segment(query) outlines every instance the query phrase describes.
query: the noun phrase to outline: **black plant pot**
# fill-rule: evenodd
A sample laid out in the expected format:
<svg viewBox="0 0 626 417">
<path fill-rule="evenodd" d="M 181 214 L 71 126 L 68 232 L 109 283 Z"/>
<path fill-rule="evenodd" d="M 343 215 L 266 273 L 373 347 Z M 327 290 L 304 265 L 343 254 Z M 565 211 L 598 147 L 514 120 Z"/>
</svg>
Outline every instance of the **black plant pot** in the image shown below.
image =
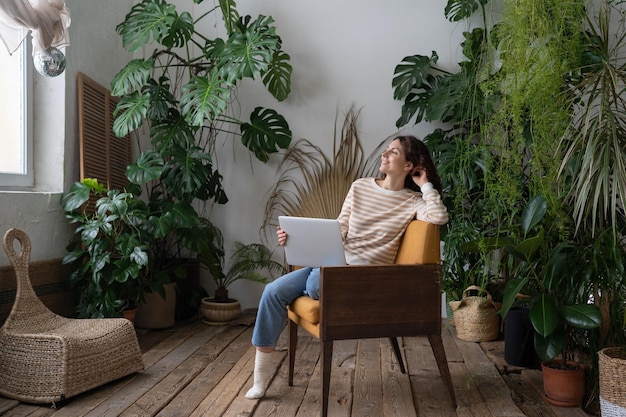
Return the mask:
<svg viewBox="0 0 626 417">
<path fill-rule="evenodd" d="M 510 365 L 530 368 L 534 368 L 538 367 L 539 361 L 534 348 L 534 330 L 530 321 L 528 308 L 522 307 L 515 307 L 510 309 L 505 318 L 505 332 L 504 354 L 506 362 Z"/>
</svg>

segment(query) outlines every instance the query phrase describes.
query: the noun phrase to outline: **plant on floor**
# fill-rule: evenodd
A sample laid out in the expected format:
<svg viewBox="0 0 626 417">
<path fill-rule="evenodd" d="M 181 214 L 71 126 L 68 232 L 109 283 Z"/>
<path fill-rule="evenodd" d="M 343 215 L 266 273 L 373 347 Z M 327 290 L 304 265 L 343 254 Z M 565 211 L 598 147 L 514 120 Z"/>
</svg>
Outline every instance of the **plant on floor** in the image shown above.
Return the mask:
<svg viewBox="0 0 626 417">
<path fill-rule="evenodd" d="M 112 94 L 121 97 L 115 111 L 114 132 L 121 138 L 134 131 L 141 139 L 141 132 L 148 132 L 150 144 L 127 169 L 127 176 L 131 182 L 144 188 L 149 214 L 145 225 L 153 238 L 149 243 L 150 271 L 163 276 L 155 279 L 181 279 L 181 259 L 212 249 L 213 229 L 207 219 L 211 204 L 225 204 L 228 200 L 217 165 L 214 151 L 217 135 L 239 136 L 243 145 L 260 161 L 266 162 L 271 154 L 290 146 L 291 134 L 287 121 L 274 110 L 257 107 L 252 111 L 249 121 L 240 120 L 236 114 L 236 94 L 244 80 L 261 80 L 268 92 L 281 102 L 290 92 L 291 68 L 288 55 L 282 49 L 282 41 L 270 16 L 240 16 L 233 0 L 219 0 L 217 8 L 210 4 L 195 21 L 189 11 L 179 12 L 174 4 L 164 0 L 144 0 L 134 5 L 116 29 L 127 51 L 136 52 L 143 48 L 153 50 L 149 57 L 132 59 L 113 79 L 111 85 Z M 225 38 L 209 36 L 214 25 L 206 22 L 220 12 Z M 203 0 L 194 0 L 194 4 L 202 4 Z M 138 140 L 140 150 L 143 141 Z"/>
<path fill-rule="evenodd" d="M 141 300 L 144 292 L 151 284 L 148 279 L 148 239 L 142 227 L 147 217 L 147 205 L 132 192 L 109 190 L 96 180 L 87 178 L 81 182 L 76 182 L 62 198 L 62 206 L 69 223 L 77 225 L 74 234 L 74 238 L 67 247 L 69 253 L 63 259 L 63 264 L 71 264 L 73 268 L 69 281 L 72 286 L 78 289 L 80 297 L 77 304 L 77 311 L 80 317 L 112 317 L 121 316 L 122 309 L 129 304 L 135 304 Z M 95 206 L 89 204 L 90 199 L 95 202 Z"/>
<path fill-rule="evenodd" d="M 226 271 L 225 266 L 226 259 L 221 231 L 213 226 L 211 247 L 198 253 L 198 259 L 202 267 L 208 270 L 216 286 L 215 293 L 211 300 L 215 302 L 230 302 L 228 287 L 237 281 L 242 279 L 265 284 L 268 278 L 267 273 L 271 277 L 284 274 L 286 271 L 283 265 L 271 259 L 272 253 L 266 246 L 258 243 L 246 244 L 235 242 L 233 252 L 230 257 L 230 266 Z"/>
<path fill-rule="evenodd" d="M 574 250 L 569 243 L 562 243 L 555 246 L 546 248 L 545 227 L 551 223 L 545 219 L 548 206 L 547 200 L 539 194 L 530 200 L 521 215 L 519 227 L 507 231 L 503 237 L 496 237 L 497 241 L 494 245 L 503 246 L 514 262 L 512 272 L 515 278 L 507 282 L 500 314 L 503 319 L 520 294 L 531 296 L 528 300 L 530 319 L 535 331 L 535 349 L 541 360 L 548 361 L 560 354 L 564 362 L 573 357 L 573 338 L 575 329 L 588 330 L 598 328 L 602 322 L 598 307 L 588 303 L 584 291 L 578 291 L 578 284 L 567 279 L 578 268 L 580 259 L 573 259 Z M 540 255 L 541 250 L 549 252 L 548 260 L 543 262 Z"/>
</svg>

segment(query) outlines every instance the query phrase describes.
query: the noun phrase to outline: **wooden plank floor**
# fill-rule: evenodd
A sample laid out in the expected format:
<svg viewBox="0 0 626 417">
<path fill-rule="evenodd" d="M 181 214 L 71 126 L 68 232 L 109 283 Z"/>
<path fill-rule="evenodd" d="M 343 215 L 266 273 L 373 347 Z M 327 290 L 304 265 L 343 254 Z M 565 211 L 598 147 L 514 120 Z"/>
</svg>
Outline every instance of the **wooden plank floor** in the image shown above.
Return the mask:
<svg viewBox="0 0 626 417">
<path fill-rule="evenodd" d="M 297 417 L 319 416 L 320 411 L 320 391 L 319 342 L 300 329 L 293 388 L 287 386 L 286 332 L 280 337 L 279 350 L 274 356 L 276 371 L 264 399 L 249 400 L 243 397 L 250 385 L 255 351 L 250 344 L 253 313 L 247 313 L 237 324 L 220 327 L 208 326 L 198 320 L 159 331 L 138 331 L 146 369 L 142 372 L 111 383 L 56 405 L 31 405 L 0 397 L 0 416 L 22 417 L 133 416 L 192 417 L 206 416 Z M 459 406 L 454 410 L 439 373 L 427 338 L 405 338 L 402 342 L 408 367 L 408 374 L 401 373 L 386 339 L 375 339 L 335 342 L 331 380 L 329 417 L 431 416 L 444 417 L 516 417 L 521 416 L 566 417 L 588 416 L 580 409 L 567 409 L 548 406 L 541 397 L 536 374 L 501 375 L 493 360 L 498 354 L 498 341 L 484 349 L 480 344 L 458 340 L 454 334 L 454 327 L 444 324 L 443 339 Z"/>
</svg>

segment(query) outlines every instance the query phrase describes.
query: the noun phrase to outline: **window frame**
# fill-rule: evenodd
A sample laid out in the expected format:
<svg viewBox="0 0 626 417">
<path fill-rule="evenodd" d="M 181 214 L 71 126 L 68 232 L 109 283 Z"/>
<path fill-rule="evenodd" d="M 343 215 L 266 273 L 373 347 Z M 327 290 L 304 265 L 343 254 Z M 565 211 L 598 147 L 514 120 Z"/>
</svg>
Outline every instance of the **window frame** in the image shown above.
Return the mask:
<svg viewBox="0 0 626 417">
<path fill-rule="evenodd" d="M 33 69 L 30 42 L 26 38 L 15 53 L 19 53 L 21 57 L 21 80 L 22 84 L 21 99 L 21 113 L 24 117 L 22 119 L 22 148 L 23 152 L 21 156 L 23 159 L 24 173 L 6 173 L 0 172 L 0 190 L 25 190 L 33 188 L 35 184 L 34 161 L 33 100 Z"/>
</svg>

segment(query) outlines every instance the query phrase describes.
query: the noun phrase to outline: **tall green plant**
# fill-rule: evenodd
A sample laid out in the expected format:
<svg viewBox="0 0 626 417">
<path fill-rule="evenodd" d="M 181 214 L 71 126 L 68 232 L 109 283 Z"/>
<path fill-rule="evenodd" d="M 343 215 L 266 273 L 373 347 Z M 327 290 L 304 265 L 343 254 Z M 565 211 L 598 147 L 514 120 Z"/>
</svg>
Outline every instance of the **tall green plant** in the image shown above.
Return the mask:
<svg viewBox="0 0 626 417">
<path fill-rule="evenodd" d="M 486 253 L 467 252 L 459 249 L 464 243 L 479 238 L 484 227 L 485 173 L 489 159 L 489 151 L 482 140 L 482 133 L 489 117 L 497 110 L 500 99 L 497 91 L 488 91 L 482 86 L 498 73 L 496 54 L 491 40 L 498 25 L 490 26 L 486 0 L 449 0 L 445 9 L 446 17 L 453 22 L 472 18 L 477 12 L 481 13 L 483 25 L 463 34 L 462 48 L 464 59 L 459 63 L 460 71 L 454 74 L 437 67 L 438 55 L 434 50 L 430 56 L 416 55 L 406 57 L 396 66 L 392 83 L 395 99 L 403 100 L 402 113 L 396 123 L 399 128 L 411 122 L 416 124 L 422 121 L 439 121 L 445 123 L 446 128 L 439 128 L 424 138 L 437 162 L 444 189 L 444 200 L 450 214 L 450 222 L 443 230 L 444 248 L 444 287 L 450 295 L 456 294 L 460 297 L 464 289 L 471 284 L 485 286 L 490 274 L 490 256 Z"/>
<path fill-rule="evenodd" d="M 188 11 L 179 12 L 175 4 L 164 0 L 143 0 L 133 7 L 116 29 L 127 51 L 134 52 L 142 48 L 153 51 L 148 57 L 131 60 L 112 80 L 112 94 L 121 97 L 115 111 L 114 132 L 120 136 L 145 129 L 149 134 L 151 148 L 141 152 L 125 173 L 131 182 L 145 187 L 149 208 L 147 224 L 154 239 L 151 245 L 151 270 L 166 271 L 172 259 L 212 248 L 211 241 L 211 228 L 207 226 L 203 202 L 225 204 L 228 200 L 214 157 L 214 147 L 217 136 L 239 136 L 243 145 L 260 161 L 266 162 L 271 154 L 288 147 L 291 142 L 291 133 L 287 121 L 274 110 L 256 107 L 246 122 L 237 118 L 233 109 L 237 91 L 244 79 L 258 80 L 278 100 L 284 100 L 290 92 L 291 66 L 271 16 L 240 16 L 233 0 L 220 0 L 217 7 L 210 8 L 195 20 Z M 221 15 L 225 37 L 211 37 L 205 32 L 214 25 L 207 24 L 208 17 L 217 13 Z M 198 5 L 203 0 L 193 0 Z"/>
</svg>

